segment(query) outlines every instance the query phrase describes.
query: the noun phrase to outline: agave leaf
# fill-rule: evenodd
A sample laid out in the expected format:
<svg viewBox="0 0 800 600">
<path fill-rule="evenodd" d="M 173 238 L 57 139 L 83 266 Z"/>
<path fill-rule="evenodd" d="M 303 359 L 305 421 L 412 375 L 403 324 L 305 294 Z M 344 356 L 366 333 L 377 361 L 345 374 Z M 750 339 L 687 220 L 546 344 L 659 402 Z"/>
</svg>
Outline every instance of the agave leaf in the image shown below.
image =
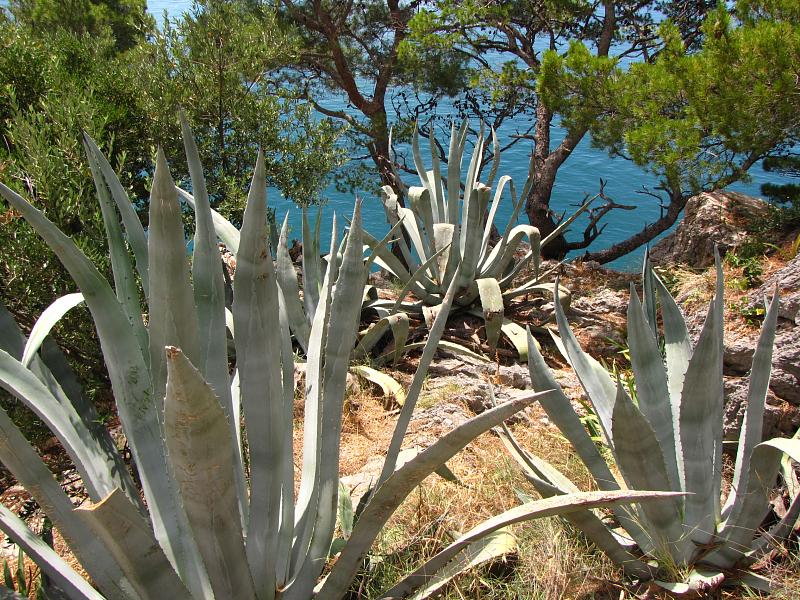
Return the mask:
<svg viewBox="0 0 800 600">
<path fill-rule="evenodd" d="M 501 326 L 501 330 L 511 342 L 517 350 L 520 361 L 524 363 L 528 360 L 529 352 L 529 340 L 525 329 L 520 326 L 509 319 L 504 318 Z M 534 338 L 533 343 L 539 344 Z"/>
<path fill-rule="evenodd" d="M 448 223 L 434 224 L 434 245 L 440 255 L 439 256 L 437 268 L 440 275 L 439 282 L 439 288 L 444 292 L 451 281 L 460 261 L 460 255 L 458 249 L 453 244 L 455 229 L 455 225 Z"/>
<path fill-rule="evenodd" d="M 502 293 L 499 285 L 496 279 L 490 278 L 483 278 L 476 281 L 478 287 L 483 314 L 487 343 L 490 349 L 495 349 L 500 336 L 501 328 L 504 324 L 504 311 Z"/>
<path fill-rule="evenodd" d="M 166 386 L 166 361 L 163 348 L 169 345 L 180 346 L 193 363 L 200 363 L 200 342 L 198 334 L 198 320 L 189 273 L 189 267 L 184 240 L 184 230 L 174 182 L 171 176 L 163 151 L 159 149 L 150 200 L 150 211 L 148 237 L 149 256 L 160 257 L 149 266 L 150 294 L 148 298 L 149 318 L 149 339 L 151 374 L 153 385 L 153 395 L 158 407 L 163 400 Z"/>
<path fill-rule="evenodd" d="M 233 446 L 226 417 L 217 397 L 198 371 L 178 348 L 168 347 L 166 351 L 168 372 L 165 406 L 165 431 L 171 469 L 180 488 L 183 504 L 205 565 L 215 596 L 222 598 L 256 598 L 246 555 L 234 477 Z"/>
<path fill-rule="evenodd" d="M 89 600 L 103 600 L 103 596 L 99 593 L 72 569 L 64 560 L 59 557 L 53 549 L 31 531 L 23 521 L 0 503 L 0 528 L 23 549 L 25 553 L 33 559 L 42 571 L 56 585 L 71 597 Z"/>
<path fill-rule="evenodd" d="M 308 352 L 308 338 L 311 331 L 300 299 L 297 275 L 288 251 L 288 212 L 282 226 L 279 240 L 276 265 L 278 280 L 292 331 L 293 331 L 304 352 Z"/>
<path fill-rule="evenodd" d="M 70 540 L 70 547 L 105 596 L 111 600 L 123 600 L 131 597 L 132 588 L 115 560 L 109 556 L 106 549 L 75 514 L 71 501 L 38 455 L 4 411 L 0 408 L 0 433 L 4 442 L 0 445 L 0 462 L 9 469 L 24 487 L 36 500 L 66 539 Z"/>
<path fill-rule="evenodd" d="M 506 555 L 515 553 L 518 547 L 516 538 L 507 528 L 502 528 L 472 543 L 456 555 L 450 562 L 437 572 L 425 586 L 418 590 L 411 598 L 420 599 L 432 597 L 448 583 L 457 576 L 485 563 L 492 561 Z"/>
<path fill-rule="evenodd" d="M 447 209 L 446 200 L 444 194 L 439 153 L 438 148 L 433 132 L 432 125 L 430 131 L 429 145 L 432 164 L 432 170 L 429 174 L 430 187 L 432 190 L 432 197 L 435 201 L 435 222 L 440 223 L 445 221 L 447 217 Z"/>
<path fill-rule="evenodd" d="M 687 535 L 698 544 L 708 544 L 716 530 L 720 515 L 719 496 L 719 483 L 722 473 L 721 459 L 723 390 L 722 363 L 722 311 L 723 307 L 721 268 L 718 264 L 717 293 L 712 303 L 694 353 L 690 361 L 685 375 L 680 402 L 680 446 L 677 451 L 678 461 L 684 463 L 685 491 L 692 493 L 686 499 L 684 522 L 687 528 Z"/>
<path fill-rule="evenodd" d="M 36 376 L 4 351 L 0 350 L 0 385 L 23 402 L 36 413 L 59 439 L 74 462 L 81 475 L 88 493 L 93 499 L 98 500 L 116 487 L 125 488 L 132 499 L 138 495 L 127 471 L 119 471 L 120 461 L 110 451 L 99 444 L 72 405 L 64 396 L 55 397 Z"/>
<path fill-rule="evenodd" d="M 0 192 L 37 232 L 60 259 L 80 289 L 92 314 L 108 369 L 118 410 L 137 465 L 157 538 L 170 559 L 189 583 L 194 596 L 203 597 L 206 579 L 198 564 L 199 556 L 190 538 L 185 531 L 185 517 L 177 503 L 173 482 L 166 471 L 164 450 L 159 419 L 161 412 L 152 391 L 148 368 L 136 341 L 128 319 L 107 282 L 76 245 L 39 211 L 1 183 Z"/>
<path fill-rule="evenodd" d="M 68 311 L 84 301 L 82 293 L 71 293 L 63 296 L 57 299 L 44 310 L 32 328 L 31 333 L 25 346 L 21 361 L 24 367 L 29 367 L 33 358 L 52 329 Z"/>
<path fill-rule="evenodd" d="M 718 588 L 726 578 L 722 572 L 707 569 L 695 568 L 689 574 L 685 582 L 666 582 L 657 579 L 653 582 L 660 587 L 678 596 L 687 595 L 691 597 L 695 597 L 699 594 L 708 593 Z"/>
<path fill-rule="evenodd" d="M 530 254 L 538 264 L 539 257 L 540 235 L 538 229 L 529 225 L 517 225 L 510 230 L 508 239 L 504 243 L 496 245 L 485 259 L 480 274 L 485 277 L 492 276 L 507 282 L 502 285 L 507 286 L 519 270 L 519 262 L 512 273 L 505 272 L 514 259 L 517 250 L 523 238 L 527 238 L 531 248 Z M 538 270 L 536 264 L 534 270 Z"/>
<path fill-rule="evenodd" d="M 383 336 L 387 329 L 391 329 L 394 342 L 393 361 L 395 364 L 399 360 L 405 350 L 406 343 L 410 327 L 408 315 L 404 313 L 395 313 L 381 319 L 376 323 L 370 326 L 366 333 L 359 342 L 354 352 L 354 356 L 363 356 L 370 352 Z"/>
<path fill-rule="evenodd" d="M 382 186 L 381 200 L 388 222 L 392 229 L 399 221 L 404 229 L 408 233 L 410 229 L 416 229 L 416 223 L 413 214 L 401 214 L 401 210 L 407 210 L 401 206 L 395 193 L 390 186 Z M 405 236 L 401 236 L 395 242 L 402 255 L 403 263 L 411 268 L 415 268 L 418 263 L 413 258 Z M 419 257 L 424 261 L 424 251 Z M 405 221 L 410 218 L 410 222 Z"/>
<path fill-rule="evenodd" d="M 645 312 L 633 284 L 631 284 L 629 304 L 627 314 L 628 334 L 631 362 L 635 376 L 638 407 L 655 432 L 657 443 L 663 457 L 671 489 L 676 490 L 681 488 L 675 448 L 675 434 L 673 426 L 673 416 L 671 406 L 668 401 L 669 395 L 667 379 L 662 357 L 656 340 L 649 325 Z"/>
<path fill-rule="evenodd" d="M 688 365 L 693 353 L 685 320 L 682 311 L 657 275 L 653 274 L 653 280 L 661 306 L 664 340 L 664 351 L 670 400 L 673 413 L 673 427 L 675 431 L 679 432 L 679 415 L 677 398 L 680 398 Z M 682 483 L 684 478 L 683 469 L 683 462 L 679 460 L 678 465 Z"/>
<path fill-rule="evenodd" d="M 629 575 L 650 579 L 654 573 L 654 569 L 632 554 L 602 520 L 591 509 L 562 515 L 566 520 L 582 532 L 600 549 L 605 553 Z M 507 449 L 523 470 L 524 475 L 544 498 L 571 493 L 576 493 L 580 491 L 570 480 L 544 460 L 529 454 L 522 449 L 504 424 L 500 437 Z M 615 507 L 614 512 L 620 521 L 626 524 L 632 520 L 622 507 Z"/>
<path fill-rule="evenodd" d="M 737 503 L 737 514 L 731 513 L 721 529 L 720 536 L 724 543 L 718 551 L 706 558 L 707 562 L 722 567 L 728 567 L 739 561 L 750 548 L 758 529 L 769 509 L 769 495 L 775 483 L 783 453 L 800 463 L 800 439 L 774 438 L 759 444 L 753 449 L 748 466 L 750 472 L 746 480 L 747 488 L 739 494 L 742 500 Z"/>
<path fill-rule="evenodd" d="M 467 121 L 465 119 L 457 132 L 454 122 L 451 127 L 451 136 L 448 155 L 447 168 L 447 222 L 452 224 L 457 225 L 458 221 L 458 206 L 460 194 L 460 174 L 462 155 L 468 127 Z"/>
<path fill-rule="evenodd" d="M 140 277 L 145 296 L 149 296 L 148 254 L 147 241 L 144 229 L 128 196 L 110 164 L 91 137 L 84 131 L 84 140 L 87 151 L 94 159 L 99 167 L 106 184 L 111 191 L 111 195 L 120 213 L 125 230 L 126 237 L 135 257 L 136 267 Z"/>
<path fill-rule="evenodd" d="M 410 215 L 405 218 L 409 219 L 413 214 L 415 222 L 418 214 L 422 225 L 422 230 L 418 230 L 425 256 L 422 260 L 423 261 L 434 253 L 434 223 L 433 210 L 430 189 L 419 187 L 410 187 L 408 195 L 408 199 L 412 210 Z M 433 276 L 438 276 L 438 273 Z"/>
<path fill-rule="evenodd" d="M 779 298 L 776 291 L 767 311 L 754 355 L 750 378 L 747 403 L 741 429 L 731 490 L 722 514 L 725 519 L 729 519 L 735 524 L 738 520 L 743 500 L 741 496 L 748 488 L 749 464 L 753 449 L 762 441 L 763 416 L 766 398 L 771 372 L 772 355 L 779 308 Z"/>
<path fill-rule="evenodd" d="M 421 290 L 423 298 L 432 298 L 420 285 L 420 282 L 429 279 L 429 273 L 431 266 L 439 261 L 439 266 L 441 267 L 440 257 L 450 249 L 448 245 L 437 251 L 423 263 L 419 267 L 407 281 L 399 293 L 396 301 L 389 310 L 393 312 L 399 309 L 408 293 L 412 291 L 415 295 L 419 295 Z"/>
<path fill-rule="evenodd" d="M 664 457 L 655 432 L 649 422 L 624 391 L 622 384 L 618 381 L 616 400 L 613 413 L 612 424 L 615 457 L 621 472 L 625 478 L 629 488 L 659 491 L 673 491 Z M 678 497 L 659 503 L 642 506 L 642 512 L 647 520 L 644 524 L 656 548 L 668 549 L 685 547 L 681 516 L 681 507 Z"/>
<path fill-rule="evenodd" d="M 128 498 L 118 490 L 114 490 L 100 502 L 79 507 L 75 511 L 87 525 L 92 534 L 100 540 L 106 550 L 122 568 L 139 597 L 146 598 L 168 597 L 188 600 L 191 596 L 173 569 L 153 535 L 148 523 L 134 507 Z"/>
<path fill-rule="evenodd" d="M 344 539 L 348 540 L 352 532 L 354 521 L 354 516 L 352 500 L 348 488 L 340 480 L 338 491 L 338 518 Z"/>
<path fill-rule="evenodd" d="M 449 311 L 457 291 L 457 284 L 460 267 L 456 271 L 455 276 L 446 293 L 434 322 L 429 328 L 430 333 L 411 384 L 408 389 L 406 400 L 399 415 L 387 453 L 379 480 L 378 486 L 383 482 L 394 472 L 401 445 L 411 419 L 414 407 L 421 391 L 427 372 L 435 354 L 437 346 L 444 331 Z"/>
<path fill-rule="evenodd" d="M 484 126 L 482 122 L 480 132 L 476 141 L 467 171 L 466 179 L 464 183 L 464 193 L 462 206 L 460 240 L 460 249 L 462 256 L 467 257 L 466 246 L 470 236 L 476 235 L 477 231 L 469 225 L 470 221 L 477 222 L 482 226 L 482 215 L 478 209 L 481 203 L 477 197 L 473 198 L 477 186 L 488 189 L 485 185 L 477 183 L 483 156 L 484 140 Z"/>
<path fill-rule="evenodd" d="M 486 186 L 479 184 L 468 198 L 472 206 L 465 206 L 465 219 L 461 225 L 461 243 L 459 248 L 462 261 L 460 267 L 460 282 L 459 287 L 467 287 L 474 282 L 480 255 L 481 239 L 479 230 L 482 225 L 482 216 L 478 208 L 481 201 L 487 197 L 490 191 Z"/>
<path fill-rule="evenodd" d="M 503 192 L 506 186 L 509 186 L 512 202 L 512 206 L 516 206 L 517 203 L 515 186 L 511 177 L 506 175 L 499 179 L 497 188 L 494 195 L 491 209 L 485 223 L 480 253 L 481 257 L 481 261 L 478 267 L 483 268 L 483 260 L 486 255 L 489 242 L 497 211 L 499 207 Z M 505 239 L 500 243 L 506 243 Z M 488 183 L 489 188 L 492 183 Z"/>
<path fill-rule="evenodd" d="M 323 374 L 325 340 L 329 322 L 331 297 L 336 275 L 334 264 L 326 272 L 319 303 L 312 323 L 306 367 L 305 397 L 303 427 L 303 459 L 300 484 L 296 505 L 296 517 L 290 574 L 294 575 L 298 573 L 306 559 L 313 528 L 313 520 L 317 507 L 319 490 L 318 486 L 321 450 L 319 445 L 322 414 L 322 390 L 320 384 Z M 333 256 L 337 245 L 336 215 L 334 215 L 330 247 Z"/>
<path fill-rule="evenodd" d="M 654 279 L 655 277 L 650 261 L 649 254 L 649 246 L 646 247 L 643 262 L 643 270 L 642 274 L 643 286 L 643 298 L 642 303 L 644 315 L 654 337 L 658 340 L 657 315 L 657 307 L 656 288 Z"/>
<path fill-rule="evenodd" d="M 485 521 L 463 535 L 386 593 L 383 597 L 402 597 L 426 582 L 458 553 L 470 544 L 504 527 L 527 520 L 585 510 L 597 507 L 633 503 L 645 503 L 650 506 L 666 501 L 677 494 L 660 492 L 621 490 L 623 491 L 607 491 L 585 492 L 555 496 L 531 502 L 515 507 Z"/>
<path fill-rule="evenodd" d="M 403 406 L 405 399 L 405 393 L 402 386 L 392 377 L 378 370 L 362 365 L 354 365 L 349 369 L 353 372 L 367 380 L 379 386 L 388 400 L 383 401 L 387 409 L 393 406 Z"/>
<path fill-rule="evenodd" d="M 310 229 L 307 216 L 307 209 L 303 206 L 302 213 L 302 235 L 303 243 L 302 252 L 303 286 L 303 298 L 306 314 L 311 316 L 315 313 L 322 284 L 323 273 L 320 255 L 320 227 L 322 214 L 321 207 L 317 212 L 314 229 Z"/>
<path fill-rule="evenodd" d="M 538 399 L 542 394 L 532 394 L 509 401 L 472 418 L 443 436 L 432 445 L 393 472 L 375 488 L 369 502 L 355 525 L 350 540 L 326 579 L 318 596 L 319 600 L 339 598 L 344 593 L 357 570 L 363 554 L 367 551 L 390 516 L 409 494 L 423 479 L 478 436 Z M 411 392 L 403 409 L 410 405 Z M 396 458 L 391 463 L 392 467 L 397 462 Z"/>
<path fill-rule="evenodd" d="M 227 248 L 235 255 L 238 253 L 240 241 L 240 231 L 219 213 L 211 208 L 212 219 L 217 237 L 222 241 Z M 181 188 L 176 186 L 176 191 L 180 199 L 184 201 L 194 209 L 195 207 L 195 200 L 193 196 Z"/>
<path fill-rule="evenodd" d="M 309 552 L 302 571 L 298 575 L 296 593 L 301 593 L 309 583 L 312 589 L 322 570 L 333 536 L 336 518 L 342 414 L 348 369 L 360 315 L 360 305 L 352 301 L 351 290 L 363 288 L 368 275 L 362 259 L 363 249 L 361 222 L 361 203 L 357 200 L 351 225 L 347 238 L 335 288 L 332 292 L 329 327 L 324 350 L 325 364 L 321 379 L 314 381 L 314 374 L 307 376 L 307 384 L 323 386 L 321 425 L 321 435 L 318 443 L 320 455 L 318 506 Z"/>
<path fill-rule="evenodd" d="M 557 279 L 555 283 L 556 293 L 555 312 L 560 336 L 567 359 L 575 371 L 590 400 L 599 419 L 608 443 L 613 445 L 613 436 L 611 424 L 611 419 L 616 396 L 616 387 L 605 369 L 594 359 L 582 350 L 570 328 L 560 302 Z"/>
<path fill-rule="evenodd" d="M 602 490 L 609 491 L 619 489 L 619 485 L 610 470 L 607 463 L 602 457 L 596 445 L 590 438 L 568 398 L 554 378 L 538 348 L 533 342 L 532 335 L 528 332 L 528 345 L 531 349 L 528 356 L 528 366 L 531 377 L 532 386 L 535 391 L 555 390 L 554 392 L 541 398 L 540 403 L 548 416 L 572 445 L 592 475 L 598 487 Z"/>
<path fill-rule="evenodd" d="M 261 598 L 275 590 L 275 567 L 281 492 L 282 487 L 278 482 L 287 450 L 283 443 L 285 428 L 291 425 L 284 422 L 283 391 L 281 362 L 278 358 L 282 342 L 277 318 L 280 311 L 278 283 L 268 246 L 265 161 L 259 160 L 256 165 L 243 219 L 241 241 L 237 255 L 237 274 L 234 280 L 234 300 L 232 308 L 237 335 L 236 346 L 240 392 L 248 436 L 251 481 L 250 505 L 260 507 L 251 511 L 246 536 L 247 557 L 256 591 Z"/>
<path fill-rule="evenodd" d="M 192 276 L 195 303 L 198 317 L 200 349 L 197 363 L 203 376 L 219 398 L 230 422 L 231 406 L 226 335 L 225 298 L 223 270 L 204 176 L 196 144 L 185 114 L 181 111 L 180 117 L 182 134 L 194 193 L 195 205 L 196 228 L 193 247 Z M 240 475 L 237 479 L 239 493 L 244 492 L 243 466 L 237 463 L 236 468 Z"/>
<path fill-rule="evenodd" d="M 147 335 L 142 318 L 139 299 L 139 294 L 128 251 L 123 238 L 122 230 L 114 203 L 109 194 L 109 188 L 103 180 L 101 169 L 96 157 L 91 151 L 85 139 L 84 146 L 97 193 L 107 238 L 116 295 L 131 323 L 140 346 L 144 352 L 147 347 Z"/>
</svg>

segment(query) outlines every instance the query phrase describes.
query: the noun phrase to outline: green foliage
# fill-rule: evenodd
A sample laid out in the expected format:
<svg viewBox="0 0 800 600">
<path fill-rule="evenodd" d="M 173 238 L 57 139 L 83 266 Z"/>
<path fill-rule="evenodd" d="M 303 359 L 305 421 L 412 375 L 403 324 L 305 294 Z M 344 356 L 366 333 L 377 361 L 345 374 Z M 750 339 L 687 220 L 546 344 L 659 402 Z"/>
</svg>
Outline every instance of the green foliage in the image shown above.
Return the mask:
<svg viewBox="0 0 800 600">
<path fill-rule="evenodd" d="M 612 111 L 592 127 L 593 142 L 631 159 L 660 177 L 670 189 L 691 193 L 723 186 L 746 177 L 746 171 L 760 158 L 791 143 L 798 133 L 796 116 L 800 109 L 792 66 L 800 62 L 800 28 L 796 20 L 782 19 L 780 11 L 764 19 L 752 19 L 743 14 L 738 22 L 722 6 L 709 14 L 703 25 L 705 43 L 697 53 L 687 54 L 678 28 L 667 20 L 659 30 L 665 46 L 652 64 L 632 64 L 629 69 L 611 80 L 609 91 L 617 100 Z M 769 118 L 755 118 L 768 113 Z M 764 6 L 777 3 L 758 3 Z"/>
<path fill-rule="evenodd" d="M 281 70 L 297 58 L 297 39 L 279 25 L 273 12 L 243 3 L 207 0 L 194 3 L 192 10 L 174 22 L 164 22 L 153 43 L 139 46 L 133 61 L 140 84 L 143 109 L 153 131 L 152 137 L 172 155 L 179 156 L 180 132 L 171 116 L 181 107 L 197 135 L 200 155 L 206 165 L 212 204 L 239 224 L 246 197 L 250 168 L 260 147 L 265 156 L 268 181 L 300 206 L 316 202 L 331 173 L 344 160 L 343 151 L 335 147 L 343 128 L 327 118 L 317 119 L 308 105 L 294 99 L 285 87 Z M 178 162 L 174 166 L 182 179 L 186 174 L 186 163 Z"/>
<path fill-rule="evenodd" d="M 722 483 L 723 401 L 723 284 L 721 262 L 717 256 L 717 289 L 697 344 L 692 348 L 685 321 L 677 305 L 646 259 L 643 276 L 644 297 L 641 301 L 632 285 L 628 317 L 628 342 L 636 387 L 636 397 L 629 396 L 618 376 L 615 382 L 604 368 L 580 348 L 562 311 L 557 308 L 558 344 L 586 391 L 621 477 L 615 477 L 605 457 L 600 454 L 565 394 L 556 394 L 541 401 L 542 407 L 574 447 L 600 489 L 641 488 L 687 492 L 687 496 L 662 504 L 614 511 L 615 516 L 636 547 L 623 545 L 597 517 L 588 513 L 567 518 L 629 573 L 655 580 L 672 591 L 716 588 L 733 572 L 755 563 L 772 544 L 788 535 L 800 511 L 800 493 L 791 498 L 789 514 L 766 532 L 759 533 L 784 454 L 796 460 L 800 455 L 799 440 L 776 438 L 762 443 L 762 426 L 779 302 L 776 294 L 768 309 L 753 360 L 746 413 L 742 427 L 731 488 L 726 499 L 721 494 Z M 552 466 L 526 452 L 506 433 L 510 449 L 538 490 L 545 496 L 574 492 L 575 486 Z M 534 389 L 546 389 L 557 385 L 538 351 L 532 352 L 529 364 Z M 661 305 L 661 315 L 657 321 L 656 305 Z M 784 478 L 794 477 L 785 471 Z"/>
<path fill-rule="evenodd" d="M 113 39 L 116 50 L 123 51 L 132 48 L 145 39 L 154 29 L 154 20 L 147 12 L 146 0 L 11 0 L 11 10 L 16 19 L 29 26 L 37 35 L 50 35 L 55 30 L 65 30 L 78 36 L 104 37 L 109 36 Z"/>
</svg>

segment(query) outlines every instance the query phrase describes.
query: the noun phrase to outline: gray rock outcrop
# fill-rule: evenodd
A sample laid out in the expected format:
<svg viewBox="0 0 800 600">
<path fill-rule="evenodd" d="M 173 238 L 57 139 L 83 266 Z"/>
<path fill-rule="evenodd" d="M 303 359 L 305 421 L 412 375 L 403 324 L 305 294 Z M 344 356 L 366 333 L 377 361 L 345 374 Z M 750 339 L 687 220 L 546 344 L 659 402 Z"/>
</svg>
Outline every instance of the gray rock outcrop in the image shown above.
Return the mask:
<svg viewBox="0 0 800 600">
<path fill-rule="evenodd" d="M 703 192 L 689 199 L 684 211 L 684 217 L 674 232 L 666 236 L 651 249 L 651 258 L 655 264 L 665 265 L 679 263 L 695 268 L 704 268 L 713 264 L 715 244 L 719 248 L 721 254 L 742 244 L 748 236 L 744 229 L 744 223 L 756 217 L 767 215 L 768 205 L 762 200 L 738 193 L 728 191 Z"/>
</svg>

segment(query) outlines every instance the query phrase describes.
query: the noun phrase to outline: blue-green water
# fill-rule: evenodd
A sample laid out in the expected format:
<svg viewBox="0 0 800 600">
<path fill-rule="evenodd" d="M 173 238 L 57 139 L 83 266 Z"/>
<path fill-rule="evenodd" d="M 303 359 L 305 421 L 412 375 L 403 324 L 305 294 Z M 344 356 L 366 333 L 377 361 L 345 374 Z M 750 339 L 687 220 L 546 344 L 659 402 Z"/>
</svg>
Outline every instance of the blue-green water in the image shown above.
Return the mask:
<svg viewBox="0 0 800 600">
<path fill-rule="evenodd" d="M 620 203 L 637 205 L 634 211 L 615 211 L 608 220 L 603 234 L 594 243 L 590 249 L 601 249 L 625 238 L 659 217 L 660 211 L 657 199 L 637 193 L 645 187 L 652 189 L 658 184 L 656 179 L 630 162 L 619 158 L 610 158 L 606 152 L 591 147 L 588 136 L 577 148 L 559 171 L 553 194 L 552 206 L 554 210 L 570 213 L 585 196 L 597 193 L 601 178 L 607 182 L 605 192 Z M 522 141 L 503 153 L 499 174 L 512 176 L 519 192 L 525 182 L 531 148 L 530 142 Z M 371 194 L 362 194 L 365 226 L 376 236 L 387 230 L 384 214 L 379 200 Z M 353 205 L 353 195 L 339 193 L 332 186 L 325 191 L 324 223 L 329 223 L 333 212 L 349 215 Z M 764 172 L 758 165 L 750 171 L 751 182 L 734 184 L 730 189 L 758 196 L 763 182 L 783 182 L 783 178 Z M 148 9 L 159 18 L 165 9 L 173 18 L 192 6 L 188 0 L 149 0 Z M 281 198 L 274 190 L 270 197 L 270 204 L 275 207 L 280 220 L 288 212 L 293 231 L 299 233 L 299 213 L 291 202 Z M 519 130 L 525 130 L 531 123 L 522 117 L 505 125 L 499 133 L 502 143 Z M 642 254 L 642 250 L 617 261 L 614 265 L 618 268 L 635 268 Z M 329 108 L 351 110 L 343 97 L 331 96 L 320 102 Z M 511 204 L 507 196 L 497 214 L 501 227 L 509 219 Z M 571 239 L 582 236 L 583 227 L 580 220 L 573 224 Z M 450 106 L 443 102 L 438 109 L 438 115 L 447 119 Z M 560 141 L 564 131 L 555 131 L 552 142 L 554 147 Z M 407 181 L 413 185 L 419 184 L 412 176 Z"/>
</svg>

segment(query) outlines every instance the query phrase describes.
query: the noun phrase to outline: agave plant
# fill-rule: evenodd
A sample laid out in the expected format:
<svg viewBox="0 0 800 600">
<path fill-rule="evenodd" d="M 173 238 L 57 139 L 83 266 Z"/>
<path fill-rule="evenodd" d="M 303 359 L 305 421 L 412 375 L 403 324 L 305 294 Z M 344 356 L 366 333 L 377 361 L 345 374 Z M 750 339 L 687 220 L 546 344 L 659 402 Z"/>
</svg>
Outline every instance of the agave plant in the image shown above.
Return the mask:
<svg viewBox="0 0 800 600">
<path fill-rule="evenodd" d="M 76 509 L 47 467 L 4 412 L 0 411 L 0 459 L 44 508 L 98 589 L 89 584 L 6 507 L 0 505 L 0 527 L 32 557 L 51 581 L 70 598 L 182 598 L 293 599 L 342 597 L 383 525 L 413 488 L 475 437 L 547 393 L 527 395 L 472 418 L 399 467 L 398 453 L 455 293 L 454 284 L 444 298 L 395 429 L 381 475 L 337 559 L 321 582 L 336 527 L 341 425 L 346 373 L 358 326 L 359 302 L 352 302 L 352 292 L 362 289 L 369 268 L 364 263 L 360 208 L 357 203 L 349 231 L 340 245 L 332 238 L 331 254 L 341 253 L 342 260 L 327 270 L 309 334 L 302 458 L 297 500 L 292 455 L 293 357 L 289 325 L 267 239 L 264 160 L 259 155 L 239 237 L 233 306 L 226 321 L 223 274 L 211 211 L 195 143 L 184 120 L 183 129 L 197 215 L 190 274 L 178 196 L 163 153 L 159 150 L 150 201 L 149 231 L 146 236 L 113 170 L 90 139 L 85 140 L 107 231 L 115 285 L 111 286 L 75 244 L 22 197 L 0 184 L 1 195 L 41 235 L 70 272 L 95 321 L 118 412 L 142 488 L 135 482 L 107 430 L 98 424 L 92 408 L 57 367 L 38 350 L 58 317 L 78 302 L 77 296 L 58 300 L 42 316 L 27 340 L 6 311 L 0 312 L 0 384 L 35 411 L 59 439 L 81 475 L 90 501 Z M 450 563 L 480 538 L 520 519 L 664 494 L 619 492 L 582 494 L 519 507 L 474 529 L 434 558 L 430 566 L 397 584 L 407 591 L 426 584 L 437 565 Z M 229 371 L 227 323 L 235 344 L 235 366 Z M 144 290 L 146 306 L 140 306 L 136 274 Z M 131 265 L 126 240 L 136 260 Z"/>
<path fill-rule="evenodd" d="M 787 516 L 768 531 L 758 530 L 770 507 L 769 500 L 785 452 L 784 475 L 788 482 L 796 481 L 787 458 L 800 459 L 800 440 L 777 438 L 762 442 L 762 425 L 779 301 L 776 293 L 768 308 L 753 360 L 746 412 L 737 449 L 735 470 L 727 498 L 721 493 L 723 470 L 723 277 L 718 255 L 716 291 L 696 346 L 692 346 L 682 312 L 646 259 L 643 276 L 644 298 L 642 302 L 632 285 L 628 312 L 628 341 L 635 380 L 635 400 L 599 363 L 581 349 L 560 306 L 556 304 L 560 349 L 575 371 L 597 415 L 605 441 L 614 458 L 619 478 L 584 428 L 568 398 L 561 392 L 542 397 L 541 404 L 549 417 L 571 443 L 601 490 L 633 488 L 680 491 L 688 494 L 662 503 L 615 509 L 614 515 L 626 534 L 620 535 L 592 512 L 569 515 L 569 519 L 628 572 L 642 577 L 666 578 L 659 583 L 677 592 L 718 586 L 733 571 L 729 584 L 741 580 L 745 573 L 734 569 L 751 564 L 791 531 L 800 511 L 800 494 L 795 490 Z M 551 465 L 523 450 L 506 429 L 504 438 L 511 453 L 524 467 L 527 477 L 545 497 L 577 491 L 577 487 Z M 537 349 L 528 358 L 534 390 L 558 389 L 558 385 Z M 746 583 L 762 587 L 765 582 L 748 573 Z M 657 303 L 661 308 L 662 334 L 657 326 Z"/>
<path fill-rule="evenodd" d="M 466 176 L 462 178 L 461 167 L 467 141 L 468 124 L 465 120 L 459 129 L 452 125 L 446 175 L 443 176 L 436 141 L 430 139 L 432 170 L 425 170 L 417 130 L 411 140 L 414 161 L 422 185 L 407 190 L 409 207 L 400 206 L 396 193 L 388 186 L 383 186 L 382 199 L 389 225 L 402 227 L 405 236 L 397 241 L 403 260 L 378 245 L 378 240 L 367 235 L 366 240 L 377 255 L 375 262 L 403 283 L 402 298 L 410 291 L 417 301 L 401 303 L 404 311 L 423 311 L 428 322 L 452 282 L 456 282 L 458 292 L 454 302 L 456 307 L 471 308 L 476 302 L 481 305 L 489 347 L 495 347 L 502 330 L 514 342 L 524 359 L 527 341 L 523 330 L 505 317 L 505 305 L 513 298 L 534 292 L 553 293 L 553 284 L 543 283 L 546 274 L 540 271 L 541 248 L 561 233 L 590 203 L 585 203 L 574 215 L 564 220 L 554 232 L 542 239 L 538 229 L 529 225 L 514 225 L 521 209 L 532 181 L 532 165 L 522 193 L 518 199 L 515 186 L 510 176 L 499 177 L 493 197 L 492 188 L 499 167 L 500 151 L 495 131 L 491 132 L 494 148 L 494 158 L 486 184 L 477 181 L 486 142 L 482 127 L 475 144 Z M 492 246 L 490 242 L 497 212 L 507 188 L 511 197 L 512 209 L 510 218 L 499 240 Z M 531 273 L 523 283 L 515 285 L 517 277 L 528 266 Z M 561 300 L 568 302 L 569 290 L 561 289 Z M 457 278 L 456 267 L 460 263 L 461 267 Z"/>
</svg>

